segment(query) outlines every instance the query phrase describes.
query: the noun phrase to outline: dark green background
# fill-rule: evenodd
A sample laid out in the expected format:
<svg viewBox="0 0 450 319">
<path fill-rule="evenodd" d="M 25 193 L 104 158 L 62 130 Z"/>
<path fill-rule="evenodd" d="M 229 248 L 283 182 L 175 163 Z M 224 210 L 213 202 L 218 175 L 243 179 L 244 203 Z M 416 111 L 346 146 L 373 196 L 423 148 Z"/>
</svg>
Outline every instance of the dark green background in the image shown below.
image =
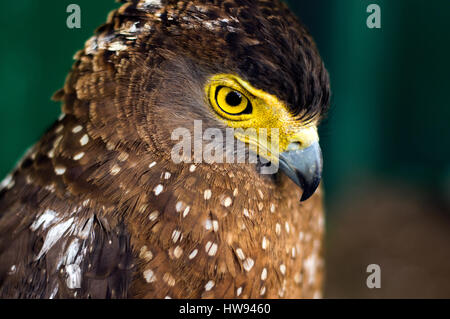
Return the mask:
<svg viewBox="0 0 450 319">
<path fill-rule="evenodd" d="M 333 93 L 331 113 L 321 129 L 322 142 L 325 155 L 325 182 L 329 202 L 355 180 L 363 176 L 373 176 L 400 180 L 440 194 L 445 194 L 450 184 L 450 132 L 449 128 L 450 108 L 448 96 L 450 67 L 449 56 L 450 24 L 449 20 L 450 4 L 448 0 L 397 0 L 393 1 L 335 0 L 289 1 L 291 6 L 308 27 L 315 38 L 331 75 Z M 1 1 L 0 8 L 1 49 L 0 54 L 0 142 L 1 146 L 0 175 L 4 176 L 23 153 L 60 114 L 59 105 L 49 100 L 52 93 L 61 87 L 72 63 L 72 55 L 80 49 L 96 27 L 105 21 L 107 13 L 118 5 L 111 0 L 43 1 L 22 0 L 14 2 Z M 373 30 L 366 28 L 366 7 L 371 3 L 378 3 L 382 9 L 382 30 Z M 80 4 L 82 11 L 82 28 L 70 30 L 66 26 L 66 6 L 73 2 Z"/>
</svg>

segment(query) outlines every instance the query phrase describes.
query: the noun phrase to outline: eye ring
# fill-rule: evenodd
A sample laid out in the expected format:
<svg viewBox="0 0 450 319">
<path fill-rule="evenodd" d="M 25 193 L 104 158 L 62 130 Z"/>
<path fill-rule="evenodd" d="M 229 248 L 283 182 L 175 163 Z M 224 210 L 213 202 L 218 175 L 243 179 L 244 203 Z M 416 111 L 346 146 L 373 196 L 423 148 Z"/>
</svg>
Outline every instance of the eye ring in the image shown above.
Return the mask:
<svg viewBox="0 0 450 319">
<path fill-rule="evenodd" d="M 236 89 L 225 86 L 217 86 L 215 90 L 215 103 L 220 110 L 224 113 L 230 116 L 239 116 L 244 115 L 251 114 L 253 109 L 250 100 L 243 93 Z"/>
</svg>

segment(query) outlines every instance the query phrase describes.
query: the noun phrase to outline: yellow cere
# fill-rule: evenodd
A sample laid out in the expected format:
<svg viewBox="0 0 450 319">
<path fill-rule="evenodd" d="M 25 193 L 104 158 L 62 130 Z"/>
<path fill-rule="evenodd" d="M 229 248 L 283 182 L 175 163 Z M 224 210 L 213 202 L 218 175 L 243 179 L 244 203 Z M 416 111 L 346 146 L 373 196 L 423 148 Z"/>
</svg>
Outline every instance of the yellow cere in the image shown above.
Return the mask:
<svg viewBox="0 0 450 319">
<path fill-rule="evenodd" d="M 209 102 L 217 117 L 230 127 L 235 129 L 235 137 L 243 142 L 248 143 L 251 148 L 259 154 L 264 150 L 269 159 L 276 160 L 279 153 L 286 151 L 291 143 L 297 142 L 300 149 L 305 148 L 319 140 L 315 121 L 304 123 L 293 116 L 284 103 L 274 96 L 256 88 L 236 75 L 228 74 L 219 74 L 211 77 L 207 83 L 205 89 Z M 259 139 L 257 132 L 261 129 L 266 129 L 267 137 L 261 135 Z M 271 129 L 278 129 L 278 141 L 271 134 Z"/>
</svg>

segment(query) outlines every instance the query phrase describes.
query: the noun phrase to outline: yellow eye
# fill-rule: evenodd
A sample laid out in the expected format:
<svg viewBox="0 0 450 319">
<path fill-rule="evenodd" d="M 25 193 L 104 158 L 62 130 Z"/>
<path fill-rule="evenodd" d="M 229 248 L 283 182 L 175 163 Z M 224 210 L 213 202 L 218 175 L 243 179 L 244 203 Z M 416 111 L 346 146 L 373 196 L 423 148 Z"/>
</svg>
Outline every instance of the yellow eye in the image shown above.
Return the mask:
<svg viewBox="0 0 450 319">
<path fill-rule="evenodd" d="M 246 114 L 250 114 L 252 111 L 252 107 L 250 102 L 248 98 L 244 94 L 237 90 L 226 86 L 215 86 L 215 92 L 210 92 L 215 95 L 210 97 L 214 98 L 213 102 L 221 112 L 226 113 L 223 115 L 234 116 L 238 116 Z"/>
</svg>

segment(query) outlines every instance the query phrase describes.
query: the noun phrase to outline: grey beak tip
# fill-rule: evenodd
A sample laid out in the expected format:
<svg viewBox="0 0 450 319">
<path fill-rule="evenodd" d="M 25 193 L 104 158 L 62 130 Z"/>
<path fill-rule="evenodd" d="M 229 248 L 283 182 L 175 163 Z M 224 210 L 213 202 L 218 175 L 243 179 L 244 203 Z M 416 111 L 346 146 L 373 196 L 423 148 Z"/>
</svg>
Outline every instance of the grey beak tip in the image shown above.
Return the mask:
<svg viewBox="0 0 450 319">
<path fill-rule="evenodd" d="M 314 194 L 320 183 L 321 178 L 316 178 L 311 185 L 307 186 L 304 186 L 303 189 L 304 190 L 302 196 L 300 200 L 302 202 L 307 200 Z"/>
</svg>

